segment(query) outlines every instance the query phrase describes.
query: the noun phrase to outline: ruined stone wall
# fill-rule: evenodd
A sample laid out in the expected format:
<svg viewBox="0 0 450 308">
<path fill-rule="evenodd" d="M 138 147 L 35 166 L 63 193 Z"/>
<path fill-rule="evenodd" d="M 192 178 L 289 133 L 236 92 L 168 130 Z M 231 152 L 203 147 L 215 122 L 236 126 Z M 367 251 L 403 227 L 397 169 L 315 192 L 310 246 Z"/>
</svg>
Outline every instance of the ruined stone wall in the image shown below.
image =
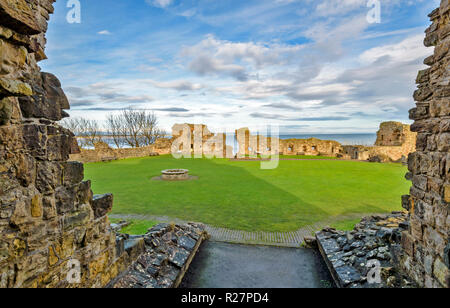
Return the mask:
<svg viewBox="0 0 450 308">
<path fill-rule="evenodd" d="M 321 140 L 314 138 L 308 139 L 278 139 L 278 142 L 272 144 L 279 144 L 279 148 L 278 150 L 281 155 L 293 155 L 332 156 L 336 157 L 343 153 L 342 145 L 336 141 Z M 260 138 L 260 136 L 251 134 L 249 128 L 241 128 L 235 131 L 239 148 L 238 157 L 253 156 L 262 153 L 271 152 L 270 146 L 272 143 L 272 138 Z M 262 142 L 263 139 L 267 140 L 266 142 Z"/>
<path fill-rule="evenodd" d="M 78 149 L 73 134 L 56 123 L 67 115 L 63 110 L 70 107 L 57 78 L 50 74 L 41 72 L 37 62 L 45 58 L 45 33 L 49 16 L 53 11 L 53 0 L 0 0 L 0 238 L 0 287 L 80 287 L 103 286 L 125 268 L 131 258 L 119 247 L 116 251 L 116 236 L 110 229 L 107 213 L 112 207 L 112 195 L 93 196 L 89 181 L 83 181 L 83 164 L 75 162 L 68 162 L 69 155 Z M 81 264 L 81 284 L 70 284 L 66 278 L 73 260 Z"/>
<path fill-rule="evenodd" d="M 374 146 L 403 146 L 407 145 L 411 147 L 413 152 L 415 149 L 415 141 L 418 134 L 410 131 L 410 125 L 403 124 L 399 122 L 382 122 L 377 133 L 377 139 Z"/>
<path fill-rule="evenodd" d="M 342 153 L 342 145 L 336 141 L 320 140 L 316 138 L 311 138 L 309 139 L 280 139 L 280 154 L 289 155 L 306 155 L 319 156 L 317 155 L 326 156 L 331 156 L 335 157 Z"/>
<path fill-rule="evenodd" d="M 410 126 L 399 122 L 386 122 L 381 123 L 379 131 L 377 133 L 377 139 L 374 146 L 363 146 L 359 145 L 355 146 L 343 146 L 343 151 L 345 155 L 352 159 L 385 162 L 397 162 L 406 160 L 409 154 L 415 151 L 416 147 L 416 141 L 417 133 L 410 131 Z"/>
<path fill-rule="evenodd" d="M 417 132 L 417 151 L 409 156 L 408 165 L 410 172 L 407 177 L 412 179 L 413 185 L 410 191 L 410 196 L 403 196 L 404 207 L 410 212 L 410 229 L 402 234 L 402 244 L 404 255 L 401 260 L 401 265 L 417 282 L 420 286 L 433 287 L 450 287 L 449 266 L 450 253 L 449 249 L 450 223 L 449 209 L 450 203 L 450 67 L 450 0 L 442 0 L 440 7 L 428 15 L 433 23 L 426 31 L 425 45 L 428 47 L 435 46 L 434 55 L 426 58 L 424 63 L 430 67 L 419 72 L 417 79 L 418 89 L 413 95 L 418 105 L 410 111 L 410 117 L 415 121 L 411 128 L 412 132 Z"/>
<path fill-rule="evenodd" d="M 150 146 L 135 148 L 128 148 L 114 149 L 108 146 L 108 144 L 101 142 L 95 144 L 95 149 L 80 149 L 79 153 L 73 154 L 70 155 L 70 161 L 78 161 L 83 163 L 107 161 L 131 158 L 136 158 L 154 156 L 170 154 L 170 147 L 171 143 L 169 142 L 160 143 Z"/>
</svg>

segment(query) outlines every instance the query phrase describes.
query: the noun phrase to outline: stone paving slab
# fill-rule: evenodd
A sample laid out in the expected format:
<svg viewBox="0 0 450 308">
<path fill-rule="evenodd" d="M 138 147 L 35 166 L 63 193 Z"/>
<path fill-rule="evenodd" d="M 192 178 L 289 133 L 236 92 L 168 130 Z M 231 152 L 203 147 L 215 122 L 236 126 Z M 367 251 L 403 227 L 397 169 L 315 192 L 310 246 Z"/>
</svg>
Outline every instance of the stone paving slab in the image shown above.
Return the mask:
<svg viewBox="0 0 450 308">
<path fill-rule="evenodd" d="M 297 248 L 301 247 L 304 242 L 305 237 L 310 237 L 314 235 L 314 233 L 330 225 L 331 220 L 327 220 L 311 225 L 303 227 L 296 231 L 288 232 L 269 232 L 259 231 L 253 232 L 216 227 L 204 224 L 206 230 L 210 236 L 211 241 L 239 244 L 260 245 Z M 170 223 L 173 222 L 179 224 L 184 224 L 188 222 L 181 220 L 168 217 L 141 215 L 128 215 L 112 214 L 108 217 L 119 219 L 130 220 L 130 219 L 143 220 L 151 220 Z M 365 216 L 365 214 L 355 214 L 353 215 L 348 215 L 337 217 L 340 220 L 359 218 Z"/>
<path fill-rule="evenodd" d="M 201 247 L 179 287 L 184 288 L 330 288 L 334 287 L 333 281 L 319 253 L 315 250 L 302 248 L 291 248 L 260 246 L 254 246 L 207 241 Z"/>
</svg>

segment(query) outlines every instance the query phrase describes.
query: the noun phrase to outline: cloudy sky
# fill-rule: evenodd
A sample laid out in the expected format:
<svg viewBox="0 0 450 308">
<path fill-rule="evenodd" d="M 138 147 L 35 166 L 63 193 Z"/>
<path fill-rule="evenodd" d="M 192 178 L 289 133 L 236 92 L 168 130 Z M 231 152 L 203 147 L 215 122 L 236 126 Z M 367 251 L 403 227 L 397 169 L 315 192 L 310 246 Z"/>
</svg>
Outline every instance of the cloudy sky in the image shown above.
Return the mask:
<svg viewBox="0 0 450 308">
<path fill-rule="evenodd" d="M 81 24 L 69 24 L 65 18 L 69 10 L 66 0 L 58 0 L 49 26 L 47 51 L 48 60 L 41 62 L 42 70 L 54 73 L 60 78 L 71 104 L 71 116 L 81 116 L 103 120 L 107 114 L 128 107 L 152 110 L 158 115 L 162 126 L 168 130 L 174 123 L 206 123 L 213 129 L 228 129 L 246 126 L 253 127 L 265 124 L 278 124 L 282 133 L 371 133 L 376 131 L 380 122 L 390 120 L 409 122 L 407 112 L 414 104 L 412 97 L 417 71 L 423 67 L 422 60 L 433 52 L 423 46 L 424 30 L 429 24 L 427 14 L 439 4 L 437 0 L 381 0 L 381 23 L 369 23 L 367 19 L 369 0 L 106 0 L 81 0 Z"/>
</svg>

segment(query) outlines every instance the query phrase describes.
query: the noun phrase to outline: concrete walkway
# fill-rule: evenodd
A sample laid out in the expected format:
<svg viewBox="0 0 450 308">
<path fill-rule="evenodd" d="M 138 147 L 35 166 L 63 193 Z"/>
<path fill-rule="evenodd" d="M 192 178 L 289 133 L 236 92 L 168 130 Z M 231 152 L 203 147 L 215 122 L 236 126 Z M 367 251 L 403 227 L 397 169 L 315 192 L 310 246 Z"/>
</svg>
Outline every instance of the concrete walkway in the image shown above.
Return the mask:
<svg viewBox="0 0 450 308">
<path fill-rule="evenodd" d="M 375 214 L 355 214 L 336 217 L 326 221 L 319 222 L 315 224 L 304 227 L 296 231 L 290 232 L 251 232 L 239 230 L 233 230 L 206 225 L 206 230 L 211 237 L 212 241 L 240 244 L 262 245 L 269 246 L 286 247 L 299 248 L 303 243 L 305 237 L 310 236 L 328 226 L 334 221 L 339 220 L 345 220 L 356 219 L 365 216 Z M 173 222 L 180 224 L 186 223 L 186 221 L 163 216 L 132 215 L 110 214 L 109 217 L 117 219 L 132 220 L 150 220 L 169 223 Z"/>
<path fill-rule="evenodd" d="M 184 278 L 180 288 L 327 288 L 335 286 L 326 266 L 317 251 L 309 249 L 301 249 L 258 246 L 251 246 L 214 242 L 208 241 L 202 245 Z"/>
</svg>

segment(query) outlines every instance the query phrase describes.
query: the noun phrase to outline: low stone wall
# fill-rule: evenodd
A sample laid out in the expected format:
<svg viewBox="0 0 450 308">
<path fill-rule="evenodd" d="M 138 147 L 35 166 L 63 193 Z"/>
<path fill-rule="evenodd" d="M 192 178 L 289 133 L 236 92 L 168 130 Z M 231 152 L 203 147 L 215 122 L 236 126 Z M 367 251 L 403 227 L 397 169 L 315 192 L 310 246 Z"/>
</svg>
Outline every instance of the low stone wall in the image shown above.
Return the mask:
<svg viewBox="0 0 450 308">
<path fill-rule="evenodd" d="M 141 147 L 137 148 L 133 148 L 113 149 L 106 144 L 102 142 L 95 144 L 95 149 L 91 150 L 85 149 L 81 149 L 79 153 L 74 154 L 70 155 L 70 161 L 78 161 L 83 163 L 94 162 L 109 161 L 121 159 L 145 157 L 162 155 L 163 154 L 170 154 L 170 148 L 159 149 L 154 146 Z"/>
<path fill-rule="evenodd" d="M 279 142 L 280 143 L 279 150 L 284 155 L 295 155 L 328 156 L 335 157 L 342 153 L 342 146 L 339 142 L 335 141 L 327 140 L 322 140 L 315 138 L 308 139 L 280 139 Z"/>
<path fill-rule="evenodd" d="M 408 156 L 411 152 L 410 147 L 396 146 L 375 146 L 371 147 L 365 146 L 343 146 L 344 158 L 354 159 L 359 160 L 367 161 L 386 162 L 406 162 Z"/>
<path fill-rule="evenodd" d="M 235 131 L 236 133 L 239 150 L 237 156 L 240 158 L 248 156 L 254 156 L 260 153 L 268 154 L 273 153 L 272 145 L 278 145 L 278 153 L 285 155 L 296 155 L 327 156 L 336 157 L 343 153 L 342 145 L 339 142 L 330 140 L 321 140 L 316 138 L 304 139 L 282 139 L 270 137 L 268 138 L 264 137 L 264 143 L 262 140 L 262 136 L 252 135 L 248 128 L 241 128 Z"/>
<path fill-rule="evenodd" d="M 353 231 L 346 232 L 328 228 L 316 233 L 316 238 L 318 247 L 338 287 L 343 288 L 385 288 L 414 287 L 413 283 L 399 270 L 398 261 L 396 257 L 401 247 L 401 233 L 408 228 L 408 218 L 406 214 L 393 212 L 391 215 L 373 216 L 363 218 Z M 372 276 L 370 272 L 371 268 L 378 271 L 380 281 L 368 281 L 368 278 L 376 278 L 376 276 Z M 374 266 L 379 266 L 377 270 Z"/>
<path fill-rule="evenodd" d="M 202 242 L 208 237 L 203 225 L 191 223 L 190 224 L 178 225 L 160 224 L 152 228 L 143 236 L 132 237 L 137 241 L 141 240 L 145 243 L 145 247 L 144 251 L 130 268 L 109 284 L 110 288 L 177 288 L 180 284 L 189 266 Z"/>
</svg>

